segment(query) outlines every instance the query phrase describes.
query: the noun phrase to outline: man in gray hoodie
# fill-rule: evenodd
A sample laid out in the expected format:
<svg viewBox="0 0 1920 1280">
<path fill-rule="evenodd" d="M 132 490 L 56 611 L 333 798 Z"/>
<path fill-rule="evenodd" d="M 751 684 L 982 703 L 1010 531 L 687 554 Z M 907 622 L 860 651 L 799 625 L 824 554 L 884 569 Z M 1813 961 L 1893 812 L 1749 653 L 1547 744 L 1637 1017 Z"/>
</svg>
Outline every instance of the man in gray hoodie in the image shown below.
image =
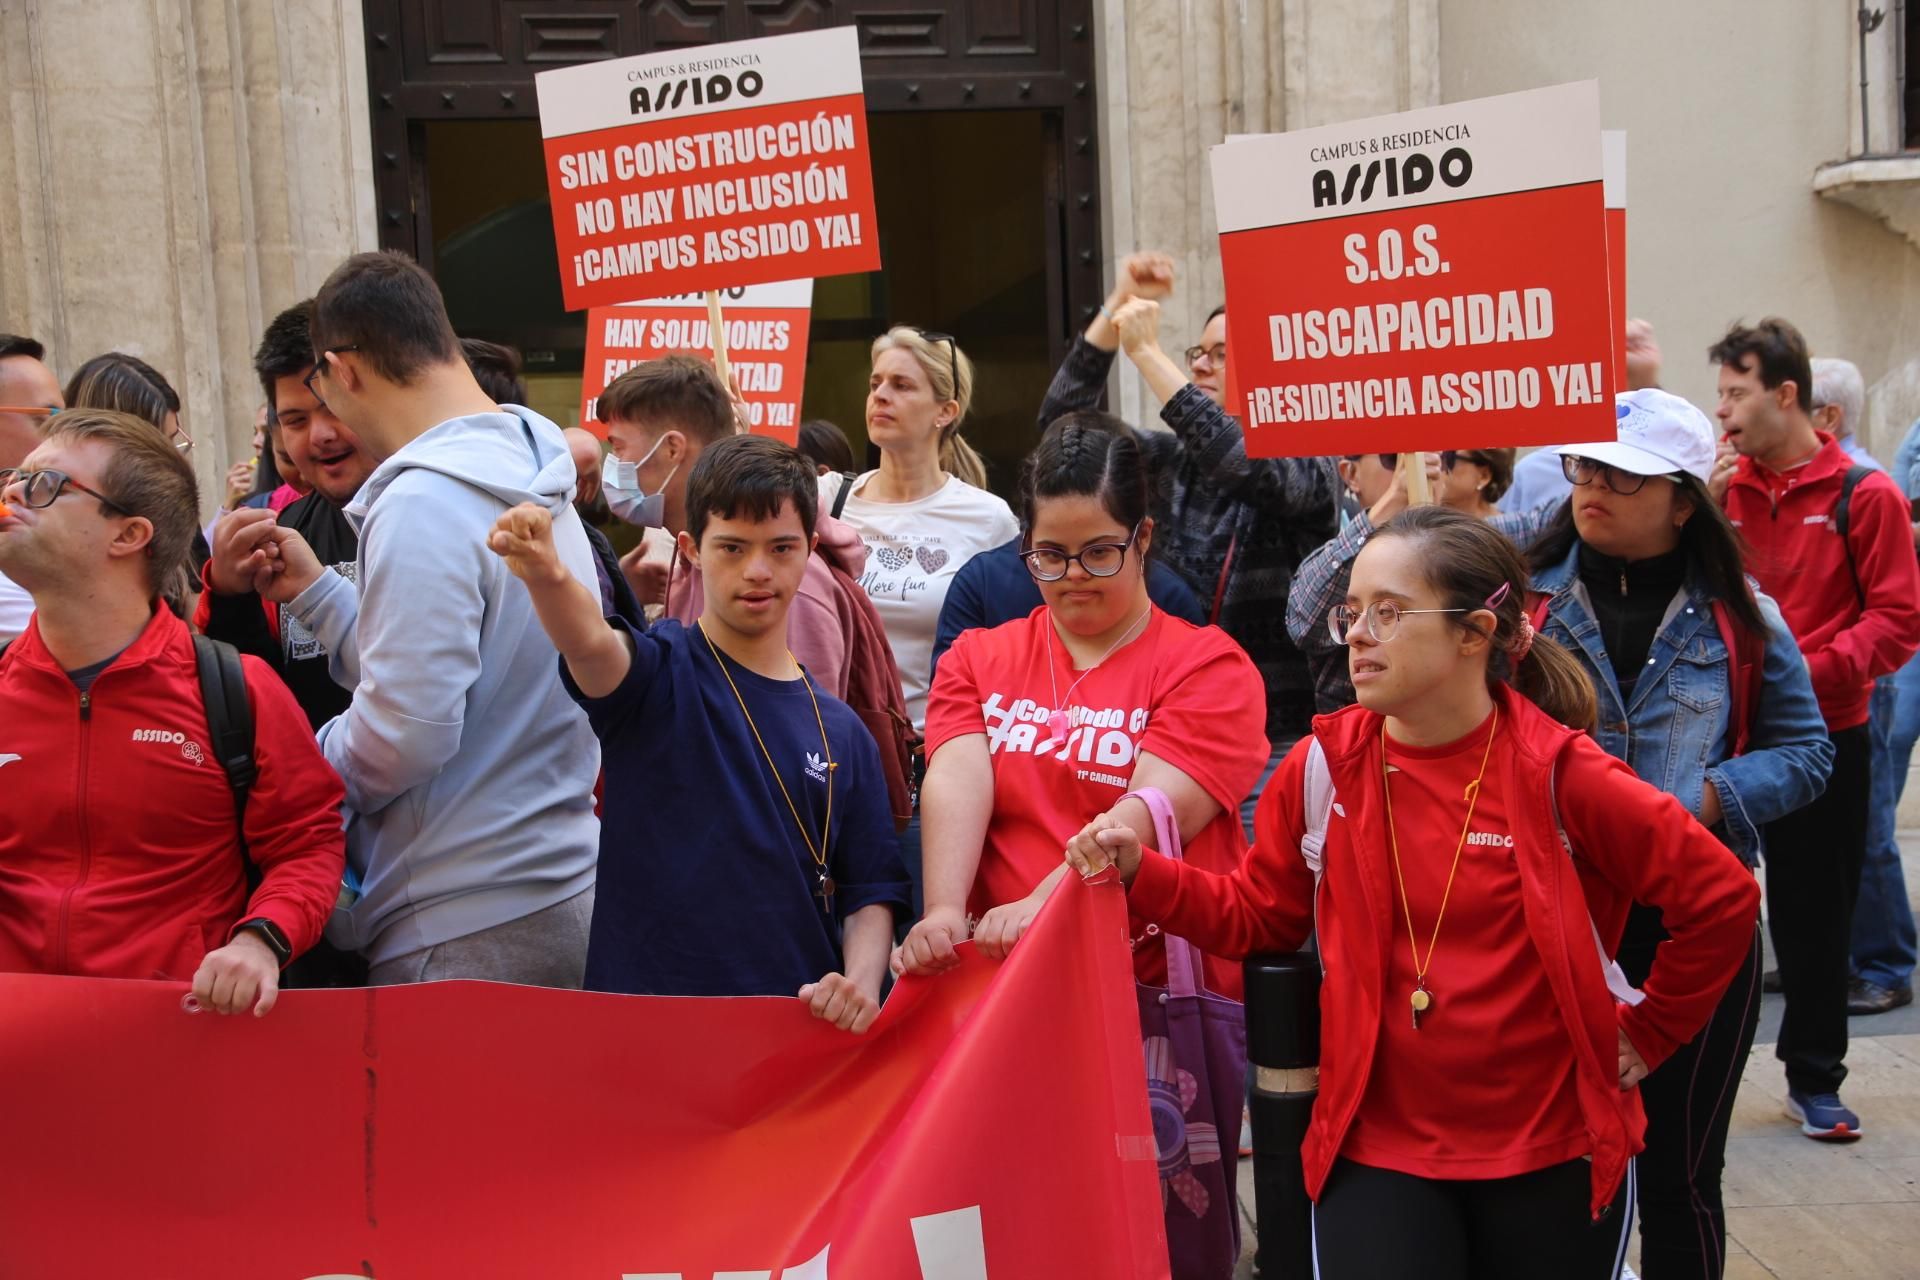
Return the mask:
<svg viewBox="0 0 1920 1280">
<path fill-rule="evenodd" d="M 600 762 L 596 738 L 557 678 L 557 657 L 526 597 L 485 541 L 502 512 L 531 501 L 551 511 L 561 560 L 584 585 L 598 589 L 592 553 L 572 503 L 576 470 L 559 428 L 522 406 L 498 406 L 475 384 L 431 277 L 403 254 L 371 253 L 351 257 L 332 273 L 315 299 L 312 322 L 316 366 L 307 385 L 380 461 L 344 513 L 359 531 L 358 585 L 321 566 L 296 533 L 278 530 L 256 586 L 287 607 L 327 647 L 336 681 L 354 691 L 350 708 L 319 731 L 323 752 L 347 784 L 349 868 L 360 880 L 360 898 L 329 927 L 335 944 L 365 952 L 374 985 L 464 977 L 577 988 L 583 977 L 598 845 L 592 790 Z"/>
</svg>

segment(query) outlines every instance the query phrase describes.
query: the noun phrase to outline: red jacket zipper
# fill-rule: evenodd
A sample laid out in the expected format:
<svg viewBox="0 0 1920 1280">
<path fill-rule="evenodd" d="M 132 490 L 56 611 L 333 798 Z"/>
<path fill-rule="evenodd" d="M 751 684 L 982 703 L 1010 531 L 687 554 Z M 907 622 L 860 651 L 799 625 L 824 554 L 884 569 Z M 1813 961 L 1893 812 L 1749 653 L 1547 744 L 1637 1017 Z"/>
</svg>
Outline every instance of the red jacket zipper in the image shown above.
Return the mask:
<svg viewBox="0 0 1920 1280">
<path fill-rule="evenodd" d="M 80 697 L 79 774 L 77 784 L 76 818 L 79 827 L 81 856 L 79 874 L 63 893 L 59 910 L 54 973 L 65 974 L 68 970 L 69 917 L 72 900 L 79 888 L 85 884 L 90 874 L 91 849 L 87 818 L 86 796 L 90 754 L 91 691 L 82 691 Z"/>
</svg>

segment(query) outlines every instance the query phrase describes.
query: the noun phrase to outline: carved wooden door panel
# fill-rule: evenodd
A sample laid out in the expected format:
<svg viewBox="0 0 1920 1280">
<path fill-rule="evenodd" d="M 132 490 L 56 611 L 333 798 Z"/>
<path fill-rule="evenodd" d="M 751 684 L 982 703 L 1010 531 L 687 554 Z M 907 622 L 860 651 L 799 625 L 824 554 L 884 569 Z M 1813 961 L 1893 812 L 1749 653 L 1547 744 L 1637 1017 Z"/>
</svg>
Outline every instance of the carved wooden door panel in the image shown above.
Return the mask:
<svg viewBox="0 0 1920 1280">
<path fill-rule="evenodd" d="M 858 27 L 869 112 L 1034 110 L 1045 122 L 1048 341 L 1055 360 L 1103 297 L 1090 0 L 626 0 L 364 0 L 379 231 L 382 245 L 408 251 L 430 263 L 434 239 L 423 164 L 425 127 L 435 121 L 532 118 L 537 114 L 533 77 L 540 70 L 598 59 L 838 25 Z M 992 182 L 991 173 L 961 173 L 955 182 Z"/>
</svg>

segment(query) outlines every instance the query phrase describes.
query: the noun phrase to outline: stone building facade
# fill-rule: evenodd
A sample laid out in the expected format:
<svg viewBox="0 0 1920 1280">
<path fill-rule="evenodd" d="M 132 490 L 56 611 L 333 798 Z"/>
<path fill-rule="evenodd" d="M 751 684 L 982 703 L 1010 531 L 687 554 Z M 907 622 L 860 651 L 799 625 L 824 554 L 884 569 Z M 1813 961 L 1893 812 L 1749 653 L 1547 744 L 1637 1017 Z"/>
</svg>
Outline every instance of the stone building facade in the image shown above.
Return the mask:
<svg viewBox="0 0 1920 1280">
<path fill-rule="evenodd" d="M 1669 386 L 1710 408 L 1713 380 L 1702 353 L 1728 320 L 1778 312 L 1799 321 L 1818 350 L 1855 359 L 1872 388 L 1868 442 L 1885 457 L 1920 409 L 1920 260 L 1912 211 L 1920 164 L 1905 153 L 1901 93 L 1905 38 L 1893 20 L 1866 40 L 1869 100 L 1862 140 L 1859 39 L 1847 7 L 1790 0 L 1625 0 L 1609 5 L 1541 5 L 1530 0 L 1080 0 L 1091 16 L 1092 74 L 1094 137 L 1073 142 L 1097 161 L 1098 246 L 1078 250 L 1103 281 L 1127 250 L 1152 246 L 1173 252 L 1189 283 L 1169 305 L 1169 346 L 1185 341 L 1221 294 L 1207 152 L 1226 135 L 1309 126 L 1573 79 L 1600 80 L 1605 125 L 1629 130 L 1629 307 L 1653 321 L 1667 350 Z M 0 128 L 0 328 L 40 336 L 62 374 L 90 354 L 115 347 L 138 352 L 177 380 L 207 489 L 245 445 L 258 392 L 248 365 L 254 339 L 275 310 L 313 291 L 339 257 L 386 242 L 374 119 L 383 103 L 367 57 L 473 12 L 426 0 L 0 0 L 5 119 Z M 732 0 L 588 0 L 563 6 L 456 0 L 508 15 L 532 30 L 540 12 L 611 15 L 600 22 L 713 23 Z M 1055 0 L 946 0 L 977 24 L 1044 25 Z M 874 36 L 868 68 L 899 79 L 904 62 L 883 59 L 902 19 L 842 6 Z M 1116 376 L 1117 406 L 1135 422 L 1152 417 L 1136 379 Z M 807 0 L 778 8 L 796 23 L 827 1 Z M 1078 322 L 1064 307 L 1056 343 Z"/>
</svg>

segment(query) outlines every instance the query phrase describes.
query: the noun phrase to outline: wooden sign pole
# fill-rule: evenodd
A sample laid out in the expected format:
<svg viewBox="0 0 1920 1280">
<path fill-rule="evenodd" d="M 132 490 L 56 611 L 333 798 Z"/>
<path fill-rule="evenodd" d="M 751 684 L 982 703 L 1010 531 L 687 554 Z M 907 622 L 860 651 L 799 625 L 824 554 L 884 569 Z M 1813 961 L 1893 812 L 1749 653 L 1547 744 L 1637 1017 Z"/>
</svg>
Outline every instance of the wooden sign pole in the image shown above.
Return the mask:
<svg viewBox="0 0 1920 1280">
<path fill-rule="evenodd" d="M 1421 452 L 1402 452 L 1399 465 L 1403 469 L 1409 505 L 1414 506 L 1429 505 L 1434 501 L 1425 464 L 1426 454 Z"/>
<path fill-rule="evenodd" d="M 708 290 L 706 296 L 715 369 L 722 383 L 730 386 L 727 349 L 720 296 L 718 290 Z"/>
</svg>

